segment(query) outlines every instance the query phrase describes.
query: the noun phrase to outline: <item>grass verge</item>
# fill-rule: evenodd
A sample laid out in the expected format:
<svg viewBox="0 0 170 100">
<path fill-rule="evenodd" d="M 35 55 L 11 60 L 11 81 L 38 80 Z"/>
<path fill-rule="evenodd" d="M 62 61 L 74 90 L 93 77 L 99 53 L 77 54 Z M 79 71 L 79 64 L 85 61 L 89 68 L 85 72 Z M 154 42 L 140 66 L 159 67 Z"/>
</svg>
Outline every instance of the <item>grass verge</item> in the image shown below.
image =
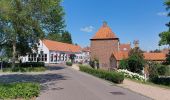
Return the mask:
<svg viewBox="0 0 170 100">
<path fill-rule="evenodd" d="M 16 68 L 11 69 L 13 68 L 3 68 L 3 72 L 43 72 L 48 68 L 44 67 L 24 67 L 26 68 L 20 67 L 14 67 Z"/>
</svg>

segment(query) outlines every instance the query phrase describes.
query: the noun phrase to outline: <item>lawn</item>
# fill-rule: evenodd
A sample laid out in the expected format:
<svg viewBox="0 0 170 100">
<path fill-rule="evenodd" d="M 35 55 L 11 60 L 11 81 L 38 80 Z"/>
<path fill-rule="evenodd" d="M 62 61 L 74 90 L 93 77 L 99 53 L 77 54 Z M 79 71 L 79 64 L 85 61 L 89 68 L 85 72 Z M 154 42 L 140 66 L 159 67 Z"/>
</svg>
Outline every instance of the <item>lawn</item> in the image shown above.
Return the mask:
<svg viewBox="0 0 170 100">
<path fill-rule="evenodd" d="M 40 84 L 36 83 L 12 83 L 10 84 L 0 84 L 0 99 L 25 99 L 27 100 L 38 96 L 40 92 Z"/>
</svg>

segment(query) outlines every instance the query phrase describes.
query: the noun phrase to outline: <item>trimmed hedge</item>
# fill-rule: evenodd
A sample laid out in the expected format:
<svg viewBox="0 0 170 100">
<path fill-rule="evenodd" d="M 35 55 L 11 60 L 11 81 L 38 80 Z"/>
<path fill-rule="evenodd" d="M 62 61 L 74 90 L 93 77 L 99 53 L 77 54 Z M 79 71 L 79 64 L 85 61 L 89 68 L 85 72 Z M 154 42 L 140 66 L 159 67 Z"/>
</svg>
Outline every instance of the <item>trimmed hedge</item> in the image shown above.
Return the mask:
<svg viewBox="0 0 170 100">
<path fill-rule="evenodd" d="M 44 62 L 25 62 L 27 63 L 22 63 L 18 65 L 21 67 L 44 67 L 45 66 Z"/>
<path fill-rule="evenodd" d="M 91 68 L 86 66 L 80 65 L 79 68 L 80 66 L 80 71 L 82 71 L 90 74 L 103 79 L 110 81 L 114 83 L 115 83 L 119 84 L 123 82 L 124 78 L 124 75 L 121 73 L 110 71 L 108 71 L 96 69 Z"/>
<path fill-rule="evenodd" d="M 72 66 L 72 62 L 66 62 L 67 67 L 68 66 Z"/>
<path fill-rule="evenodd" d="M 44 67 L 14 67 L 13 69 L 11 68 L 3 68 L 3 72 L 43 72 L 48 68 Z"/>
<path fill-rule="evenodd" d="M 25 62 L 27 63 L 23 63 L 19 64 L 21 63 L 16 63 L 15 66 L 18 67 L 44 67 L 45 65 L 45 63 L 43 62 Z M 12 64 L 11 63 L 3 62 L 3 68 L 7 68 L 12 67 Z"/>
<path fill-rule="evenodd" d="M 40 84 L 36 83 L 14 83 L 10 84 L 0 84 L 0 99 L 15 99 L 20 98 L 20 99 L 22 98 L 27 99 L 35 97 L 39 97 L 38 96 L 40 92 Z"/>
<path fill-rule="evenodd" d="M 151 81 L 156 84 L 163 85 L 170 86 L 170 77 L 156 77 L 151 80 Z"/>
</svg>

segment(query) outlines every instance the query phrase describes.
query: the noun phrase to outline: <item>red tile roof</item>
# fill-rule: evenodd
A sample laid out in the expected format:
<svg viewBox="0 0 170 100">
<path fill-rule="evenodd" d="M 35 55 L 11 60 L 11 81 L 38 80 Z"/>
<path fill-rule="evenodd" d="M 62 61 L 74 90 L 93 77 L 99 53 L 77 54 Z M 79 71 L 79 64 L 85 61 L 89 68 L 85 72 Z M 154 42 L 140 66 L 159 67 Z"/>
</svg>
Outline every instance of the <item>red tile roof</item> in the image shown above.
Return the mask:
<svg viewBox="0 0 170 100">
<path fill-rule="evenodd" d="M 119 49 L 120 47 L 120 51 L 124 51 L 129 52 L 131 48 L 130 42 L 129 44 L 120 44 Z"/>
<path fill-rule="evenodd" d="M 170 49 L 166 48 L 164 48 L 161 52 L 165 54 L 168 54 Z"/>
<path fill-rule="evenodd" d="M 124 52 L 118 51 L 120 52 L 113 52 L 114 57 L 115 55 L 116 60 L 118 60 L 118 61 L 123 59 L 127 59 L 128 57 L 128 52 Z"/>
<path fill-rule="evenodd" d="M 154 61 L 162 61 L 166 60 L 166 55 L 163 53 L 143 53 L 144 57 L 145 60 Z M 128 58 L 128 52 L 124 52 L 118 51 L 120 52 L 114 52 L 113 55 L 115 56 L 116 60 L 121 61 L 119 60 L 126 59 Z"/>
<path fill-rule="evenodd" d="M 95 39 L 118 39 L 115 34 L 116 33 L 113 33 L 110 27 L 105 23 L 103 25 L 98 31 L 92 39 L 92 40 Z"/>
<path fill-rule="evenodd" d="M 158 61 L 162 61 L 166 60 L 166 54 L 162 53 L 144 53 L 144 58 L 145 60 Z"/>
<path fill-rule="evenodd" d="M 46 46 L 49 50 L 53 51 L 57 51 L 70 52 L 75 52 L 73 53 L 77 52 L 80 52 L 81 51 L 81 47 L 79 46 L 78 46 L 71 44 L 64 43 L 50 40 L 44 39 L 46 40 L 42 40 L 42 41 Z"/>
<path fill-rule="evenodd" d="M 90 47 L 86 47 L 81 50 L 85 52 L 90 52 Z"/>
</svg>

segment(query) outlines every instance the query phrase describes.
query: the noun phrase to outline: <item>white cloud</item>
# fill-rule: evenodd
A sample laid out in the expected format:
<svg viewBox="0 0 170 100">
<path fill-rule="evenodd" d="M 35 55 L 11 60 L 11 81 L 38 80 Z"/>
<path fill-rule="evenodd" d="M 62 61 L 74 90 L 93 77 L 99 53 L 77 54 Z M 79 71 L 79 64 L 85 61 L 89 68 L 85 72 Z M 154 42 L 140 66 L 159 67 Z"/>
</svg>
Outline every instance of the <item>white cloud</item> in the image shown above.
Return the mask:
<svg viewBox="0 0 170 100">
<path fill-rule="evenodd" d="M 157 15 L 160 16 L 167 16 L 169 14 L 166 12 L 158 12 Z"/>
<path fill-rule="evenodd" d="M 91 33 L 89 32 L 93 32 L 94 28 L 93 26 L 87 26 L 80 29 L 80 30 L 84 32 Z"/>
</svg>

